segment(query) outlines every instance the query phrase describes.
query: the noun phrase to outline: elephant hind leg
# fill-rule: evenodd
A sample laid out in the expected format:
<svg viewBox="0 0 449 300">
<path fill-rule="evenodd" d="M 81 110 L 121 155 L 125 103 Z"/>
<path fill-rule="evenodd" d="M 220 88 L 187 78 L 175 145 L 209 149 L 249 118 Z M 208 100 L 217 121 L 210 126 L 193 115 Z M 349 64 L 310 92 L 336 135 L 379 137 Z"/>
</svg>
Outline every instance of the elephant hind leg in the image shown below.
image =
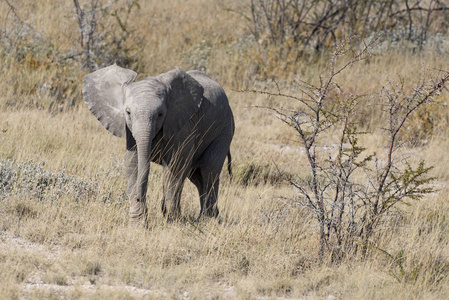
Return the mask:
<svg viewBox="0 0 449 300">
<path fill-rule="evenodd" d="M 217 206 L 217 200 L 219 185 L 219 174 L 212 173 L 203 169 L 196 168 L 189 174 L 189 178 L 193 184 L 197 187 L 200 199 L 201 206 L 201 210 L 198 218 L 201 218 L 203 216 L 213 217 L 217 217 L 219 213 Z"/>
<path fill-rule="evenodd" d="M 217 217 L 219 213 L 217 206 L 217 202 L 219 189 L 219 179 L 225 159 L 229 152 L 229 146 L 233 135 L 222 135 L 222 138 L 216 140 L 206 149 L 198 163 L 199 167 L 199 171 L 194 172 L 196 178 L 201 178 L 201 185 L 197 185 L 200 194 L 201 210 L 199 218 L 203 216 L 213 217 Z"/>
</svg>

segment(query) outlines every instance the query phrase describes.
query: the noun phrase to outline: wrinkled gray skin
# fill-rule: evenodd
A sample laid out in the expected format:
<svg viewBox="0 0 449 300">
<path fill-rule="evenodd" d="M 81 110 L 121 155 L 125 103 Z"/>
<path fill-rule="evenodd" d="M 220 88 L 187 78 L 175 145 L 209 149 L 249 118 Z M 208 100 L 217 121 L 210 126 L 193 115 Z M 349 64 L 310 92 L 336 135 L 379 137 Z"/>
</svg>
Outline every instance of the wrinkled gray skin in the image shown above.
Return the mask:
<svg viewBox="0 0 449 300">
<path fill-rule="evenodd" d="M 137 74 L 133 71 L 119 67 L 115 64 L 84 76 L 83 82 L 83 97 L 90 110 L 107 130 L 118 137 L 126 136 L 126 145 L 127 151 L 125 156 L 126 172 L 128 180 L 128 193 L 130 201 L 130 219 L 132 223 L 147 223 L 146 196 L 150 161 L 163 165 L 163 181 L 164 197 L 162 201 L 162 210 L 165 216 L 170 219 L 178 218 L 180 212 L 180 196 L 186 176 L 192 181 L 199 191 L 201 207 L 200 216 L 218 216 L 217 199 L 219 184 L 219 176 L 227 154 L 230 168 L 230 145 L 234 132 L 234 124 L 233 115 L 224 91 L 219 85 L 204 74 L 198 71 L 185 72 L 178 68 L 162 74 L 135 82 Z"/>
</svg>

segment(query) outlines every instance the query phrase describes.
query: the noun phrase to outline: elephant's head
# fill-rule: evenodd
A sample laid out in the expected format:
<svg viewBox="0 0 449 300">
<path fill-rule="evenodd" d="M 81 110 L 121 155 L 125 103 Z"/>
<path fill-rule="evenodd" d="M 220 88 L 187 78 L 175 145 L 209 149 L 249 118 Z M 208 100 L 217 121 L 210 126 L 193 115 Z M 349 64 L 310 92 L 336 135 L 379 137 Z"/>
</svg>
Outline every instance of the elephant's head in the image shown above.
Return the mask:
<svg viewBox="0 0 449 300">
<path fill-rule="evenodd" d="M 136 196 L 138 201 L 145 198 L 146 189 L 148 178 L 150 156 L 153 138 L 162 130 L 163 137 L 166 141 L 173 137 L 198 110 L 201 104 L 203 96 L 203 87 L 187 73 L 178 68 L 155 77 L 151 77 L 135 82 L 137 75 L 134 71 L 122 68 L 114 64 L 114 65 L 101 69 L 85 76 L 83 80 L 83 97 L 88 107 L 106 129 L 116 136 L 121 137 L 126 133 L 127 137 L 128 151 L 132 146 L 137 145 L 138 165 L 138 180 L 136 184 Z"/>
</svg>

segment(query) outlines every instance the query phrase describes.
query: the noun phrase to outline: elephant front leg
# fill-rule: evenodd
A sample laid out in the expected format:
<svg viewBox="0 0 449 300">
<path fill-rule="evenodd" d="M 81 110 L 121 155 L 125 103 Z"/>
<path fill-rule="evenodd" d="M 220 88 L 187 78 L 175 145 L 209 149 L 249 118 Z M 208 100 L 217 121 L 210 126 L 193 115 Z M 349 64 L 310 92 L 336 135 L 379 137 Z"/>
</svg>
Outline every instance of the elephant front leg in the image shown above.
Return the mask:
<svg viewBox="0 0 449 300">
<path fill-rule="evenodd" d="M 137 199 L 137 189 L 136 185 L 138 172 L 138 162 L 137 151 L 129 150 L 126 153 L 125 158 L 126 174 L 128 182 L 128 189 L 127 189 L 129 200 L 130 208 L 129 213 L 130 219 L 130 223 L 135 225 L 139 225 L 143 223 L 145 227 L 147 224 L 147 209 L 146 204 L 145 197 L 139 201 Z"/>
</svg>

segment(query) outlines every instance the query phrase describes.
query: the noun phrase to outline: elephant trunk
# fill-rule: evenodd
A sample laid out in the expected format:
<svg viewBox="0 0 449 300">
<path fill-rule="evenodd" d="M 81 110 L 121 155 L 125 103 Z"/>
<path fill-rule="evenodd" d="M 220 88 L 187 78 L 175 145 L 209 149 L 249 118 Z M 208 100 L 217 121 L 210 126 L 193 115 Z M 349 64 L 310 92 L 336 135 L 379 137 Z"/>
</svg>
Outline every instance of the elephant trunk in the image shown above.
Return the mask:
<svg viewBox="0 0 449 300">
<path fill-rule="evenodd" d="M 151 140 L 151 135 L 149 131 L 148 133 L 144 133 L 142 137 L 137 140 L 138 164 L 138 171 L 137 192 L 137 196 L 138 200 L 145 199 L 146 192 L 147 188 L 148 178 L 150 166 Z M 141 200 L 144 201 L 146 200 Z"/>
<path fill-rule="evenodd" d="M 130 210 L 130 214 L 131 218 L 137 222 L 143 219 L 146 221 L 147 208 L 146 205 L 146 196 L 150 166 L 150 156 L 152 144 L 151 143 L 153 135 L 150 126 L 143 126 L 147 128 L 137 132 L 136 137 L 137 150 L 138 164 L 138 171 L 137 180 L 135 188 L 136 192 L 136 200 L 131 205 Z"/>
</svg>

